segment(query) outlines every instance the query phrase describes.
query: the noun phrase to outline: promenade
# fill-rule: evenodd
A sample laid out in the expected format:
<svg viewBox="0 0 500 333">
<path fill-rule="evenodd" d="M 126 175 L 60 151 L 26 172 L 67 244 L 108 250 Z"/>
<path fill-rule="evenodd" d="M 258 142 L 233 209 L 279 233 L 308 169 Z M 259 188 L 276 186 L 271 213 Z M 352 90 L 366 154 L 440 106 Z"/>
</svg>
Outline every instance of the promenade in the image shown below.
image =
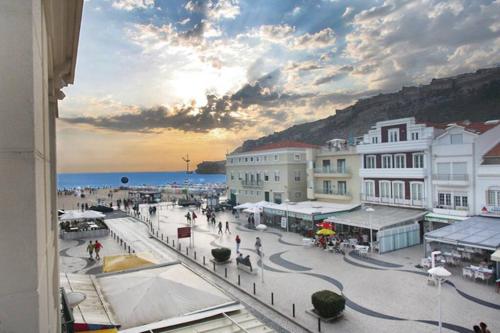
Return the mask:
<svg viewBox="0 0 500 333">
<path fill-rule="evenodd" d="M 177 228 L 187 226 L 185 215 L 186 209 L 162 204 L 150 222 L 159 239 L 149 238 L 147 222 L 143 223 L 132 217 L 125 217 L 106 220 L 112 232 L 127 242 L 135 252 L 149 251 L 163 260 L 170 260 L 162 256 L 167 242 L 171 248 L 175 241 L 175 249 L 180 248 L 181 259 L 203 266 L 203 256 L 206 271 L 216 274 L 265 304 L 302 325 L 311 332 L 318 332 L 318 320 L 305 311 L 312 308 L 311 294 L 318 290 L 327 289 L 343 293 L 347 300 L 343 318 L 333 323 L 321 323 L 321 332 L 345 331 L 350 332 L 437 332 L 437 288 L 427 284 L 427 277 L 424 271 L 415 268 L 423 252 L 420 246 L 414 247 L 383 255 L 371 254 L 367 257 L 360 257 L 351 252 L 345 255 L 335 254 L 316 248 L 302 246 L 302 236 L 273 228 L 263 232 L 246 229 L 244 219 L 237 220 L 228 212 L 217 213 L 217 222 L 230 222 L 231 234 L 218 235 L 200 212 L 196 211 L 198 218 L 193 225 L 194 237 L 194 247 L 189 248 L 189 239 L 177 239 Z M 494 293 L 494 286 L 468 280 L 454 274 L 442 290 L 442 313 L 444 332 L 470 332 L 473 325 L 481 321 L 487 322 L 493 332 L 500 329 L 500 294 Z M 245 255 L 249 254 L 254 267 L 258 266 L 256 275 L 237 269 L 235 262 L 235 238 L 237 233 L 242 240 L 240 250 Z M 232 249 L 232 262 L 228 264 L 212 266 L 210 250 L 220 245 Z M 258 235 L 262 240 L 264 254 L 264 281 L 262 281 L 261 265 L 254 250 L 254 241 Z M 149 219 L 146 205 L 140 207 L 143 219 Z M 295 305 L 295 319 L 293 315 L 293 305 Z"/>
</svg>

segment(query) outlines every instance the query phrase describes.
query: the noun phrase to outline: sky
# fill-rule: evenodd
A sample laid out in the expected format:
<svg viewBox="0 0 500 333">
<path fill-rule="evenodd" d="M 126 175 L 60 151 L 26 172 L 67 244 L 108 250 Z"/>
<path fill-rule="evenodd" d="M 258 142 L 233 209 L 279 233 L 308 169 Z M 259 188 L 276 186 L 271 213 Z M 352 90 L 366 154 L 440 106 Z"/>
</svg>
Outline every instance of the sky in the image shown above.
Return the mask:
<svg viewBox="0 0 500 333">
<path fill-rule="evenodd" d="M 57 124 L 58 172 L 171 171 L 184 169 L 182 158 L 188 152 L 194 164 L 206 160 L 220 160 L 246 140 L 260 137 L 301 123 L 326 117 L 362 98 L 385 92 L 394 92 L 405 86 L 429 83 L 432 78 L 450 76 L 500 64 L 500 0 L 385 0 L 301 0 L 85 0 L 77 61 L 75 84 L 64 89 L 66 97 L 60 104 Z"/>
</svg>

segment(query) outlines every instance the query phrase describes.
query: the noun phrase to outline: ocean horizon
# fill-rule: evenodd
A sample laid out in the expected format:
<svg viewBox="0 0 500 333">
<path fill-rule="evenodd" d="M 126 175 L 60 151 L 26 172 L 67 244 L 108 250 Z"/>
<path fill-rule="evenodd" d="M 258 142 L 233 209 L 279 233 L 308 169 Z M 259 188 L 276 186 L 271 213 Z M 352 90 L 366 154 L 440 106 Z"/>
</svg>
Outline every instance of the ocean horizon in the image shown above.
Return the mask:
<svg viewBox="0 0 500 333">
<path fill-rule="evenodd" d="M 90 173 L 57 173 L 57 189 L 68 189 L 90 187 L 95 188 L 127 186 L 160 186 L 172 184 L 184 184 L 187 178 L 190 184 L 213 184 L 226 182 L 226 176 L 223 174 L 188 174 L 184 171 L 175 171 L 171 172 L 112 172 Z M 128 177 L 128 183 L 124 184 L 121 181 L 122 177 Z"/>
</svg>

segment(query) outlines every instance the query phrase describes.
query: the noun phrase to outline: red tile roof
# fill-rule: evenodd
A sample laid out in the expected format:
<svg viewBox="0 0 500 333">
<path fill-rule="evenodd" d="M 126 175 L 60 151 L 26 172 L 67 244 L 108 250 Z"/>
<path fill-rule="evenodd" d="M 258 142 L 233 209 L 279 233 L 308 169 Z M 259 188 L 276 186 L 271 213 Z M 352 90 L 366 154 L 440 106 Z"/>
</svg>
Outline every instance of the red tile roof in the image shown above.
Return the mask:
<svg viewBox="0 0 500 333">
<path fill-rule="evenodd" d="M 496 145 L 486 153 L 483 157 L 492 158 L 496 157 L 500 157 L 500 142 Z"/>
<path fill-rule="evenodd" d="M 320 146 L 305 143 L 296 141 L 286 140 L 284 141 L 277 142 L 275 143 L 271 143 L 256 147 L 250 151 L 257 151 L 268 150 L 284 148 L 317 148 Z"/>
</svg>

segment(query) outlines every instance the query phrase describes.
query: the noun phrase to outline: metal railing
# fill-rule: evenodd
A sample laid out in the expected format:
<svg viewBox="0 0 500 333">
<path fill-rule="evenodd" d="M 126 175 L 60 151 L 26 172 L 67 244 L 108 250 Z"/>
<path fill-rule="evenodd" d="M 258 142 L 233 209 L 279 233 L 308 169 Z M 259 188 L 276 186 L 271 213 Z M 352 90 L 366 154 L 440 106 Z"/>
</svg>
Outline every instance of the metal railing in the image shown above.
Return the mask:
<svg viewBox="0 0 500 333">
<path fill-rule="evenodd" d="M 264 184 L 262 180 L 252 180 L 254 181 L 248 180 L 242 180 L 241 183 L 243 187 L 255 188 L 259 188 L 263 187 Z"/>
<path fill-rule="evenodd" d="M 314 193 L 319 194 L 331 195 L 344 196 L 350 196 L 350 193 L 346 191 L 339 191 L 323 189 L 319 189 L 314 191 L 316 192 Z"/>
<path fill-rule="evenodd" d="M 424 207 L 425 203 L 425 198 L 420 199 L 422 200 L 410 199 L 405 199 L 389 197 L 379 197 L 367 195 L 362 193 L 360 196 L 362 201 L 368 202 L 385 204 L 401 206 L 416 207 Z"/>
<path fill-rule="evenodd" d="M 350 172 L 349 168 L 345 167 L 345 168 L 324 167 L 320 168 L 315 168 L 314 171 L 315 173 L 332 174 L 346 174 L 350 173 Z"/>
<path fill-rule="evenodd" d="M 433 208 L 443 209 L 452 210 L 458 210 L 465 211 L 469 210 L 469 207 L 467 206 L 459 206 L 452 204 L 451 205 L 439 204 L 438 202 L 434 202 L 433 204 Z"/>
<path fill-rule="evenodd" d="M 434 180 L 445 181 L 468 181 L 469 179 L 468 174 L 433 174 L 433 178 Z"/>
</svg>

